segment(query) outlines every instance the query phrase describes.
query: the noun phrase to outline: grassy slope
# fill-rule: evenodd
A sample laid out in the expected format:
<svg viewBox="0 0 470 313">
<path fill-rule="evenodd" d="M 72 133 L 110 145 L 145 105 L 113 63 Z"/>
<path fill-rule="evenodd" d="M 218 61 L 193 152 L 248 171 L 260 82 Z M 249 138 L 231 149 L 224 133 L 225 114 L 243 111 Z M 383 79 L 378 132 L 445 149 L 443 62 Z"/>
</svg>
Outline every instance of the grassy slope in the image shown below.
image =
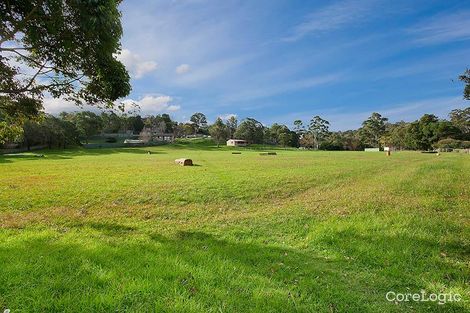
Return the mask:
<svg viewBox="0 0 470 313">
<path fill-rule="evenodd" d="M 97 311 L 263 312 L 461 312 L 470 309 L 469 201 L 470 159 L 468 155 L 446 154 L 439 156 L 405 152 L 386 157 L 383 153 L 343 152 L 278 151 L 278 156 L 260 156 L 258 151 L 243 150 L 242 155 L 231 155 L 230 150 L 196 145 L 176 145 L 143 149 L 72 150 L 46 153 L 46 158 L 22 157 L 0 157 L 0 308 L 11 308 L 12 312 Z M 428 302 L 388 303 L 384 294 L 390 290 L 415 293 L 423 289 L 429 292 L 458 292 L 464 296 L 464 302 L 441 305 Z M 172 164 L 177 157 L 191 157 L 198 166 L 182 167 Z"/>
</svg>

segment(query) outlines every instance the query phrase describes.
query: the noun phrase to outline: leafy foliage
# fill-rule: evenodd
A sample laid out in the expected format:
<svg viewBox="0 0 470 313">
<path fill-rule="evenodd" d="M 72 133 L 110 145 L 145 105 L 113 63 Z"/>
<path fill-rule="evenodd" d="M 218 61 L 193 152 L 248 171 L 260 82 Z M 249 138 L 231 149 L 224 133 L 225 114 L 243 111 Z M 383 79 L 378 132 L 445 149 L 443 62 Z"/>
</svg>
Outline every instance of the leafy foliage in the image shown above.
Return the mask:
<svg viewBox="0 0 470 313">
<path fill-rule="evenodd" d="M 237 139 L 243 139 L 251 143 L 263 143 L 264 135 L 264 126 L 258 121 L 252 118 L 247 118 L 241 122 L 234 135 Z"/>
<path fill-rule="evenodd" d="M 317 115 L 312 118 L 310 122 L 308 131 L 312 134 L 315 147 L 317 150 L 319 147 L 321 142 L 328 136 L 329 132 L 329 127 L 330 123 L 326 120 L 322 119 L 321 117 Z"/>
<path fill-rule="evenodd" d="M 464 99 L 470 100 L 470 69 L 467 69 L 463 74 L 459 76 L 459 79 L 465 84 L 464 91 Z"/>
<path fill-rule="evenodd" d="M 207 127 L 207 120 L 206 116 L 202 113 L 198 112 L 199 113 L 195 113 L 191 116 L 190 121 L 194 124 L 195 134 L 200 133 L 198 132 L 204 131 Z"/>
<path fill-rule="evenodd" d="M 228 127 L 224 124 L 221 118 L 217 118 L 214 124 L 210 126 L 209 131 L 209 132 L 211 136 L 217 144 L 218 148 L 220 146 L 219 145 L 225 142 L 225 141 L 229 136 L 229 131 Z"/>
<path fill-rule="evenodd" d="M 362 128 L 360 129 L 360 133 L 365 144 L 372 147 L 379 147 L 380 143 L 380 137 L 385 133 L 387 118 L 383 117 L 378 113 L 374 112 L 367 120 L 362 123 Z"/>
<path fill-rule="evenodd" d="M 122 30 L 117 0 L 87 0 L 83 1 L 67 0 L 10 0 L 0 2 L 0 93 L 3 94 L 9 104 L 6 111 L 4 103 L 0 109 L 0 123 L 8 123 L 8 119 L 17 121 L 11 128 L 19 127 L 24 120 L 18 119 L 18 115 L 23 115 L 27 106 L 27 118 L 38 116 L 43 96 L 47 93 L 57 98 L 61 97 L 79 104 L 85 103 L 113 109 L 116 105 L 114 101 L 128 94 L 130 90 L 129 76 L 123 64 L 114 58 L 114 54 L 119 53 Z M 0 137 L 6 137 L 4 131 Z"/>
</svg>

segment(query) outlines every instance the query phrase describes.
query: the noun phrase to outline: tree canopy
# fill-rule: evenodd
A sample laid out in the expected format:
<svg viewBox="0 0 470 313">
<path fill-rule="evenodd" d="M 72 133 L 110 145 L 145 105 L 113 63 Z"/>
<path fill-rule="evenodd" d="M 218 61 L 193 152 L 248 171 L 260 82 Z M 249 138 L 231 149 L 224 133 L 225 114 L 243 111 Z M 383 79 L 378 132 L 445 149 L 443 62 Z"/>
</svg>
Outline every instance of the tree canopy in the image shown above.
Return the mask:
<svg viewBox="0 0 470 313">
<path fill-rule="evenodd" d="M 61 97 L 77 104 L 85 103 L 108 108 L 116 107 L 115 100 L 125 96 L 130 92 L 129 76 L 123 64 L 115 58 L 115 54 L 119 53 L 122 30 L 117 0 L 10 0 L 0 2 L 0 142 L 12 136 L 25 119 L 37 117 L 42 107 L 42 100 L 46 94 L 57 98 Z"/>
<path fill-rule="evenodd" d="M 252 118 L 247 118 L 241 122 L 236 131 L 234 135 L 237 139 L 243 139 L 251 143 L 262 143 L 264 138 L 264 126 L 258 121 Z"/>
<path fill-rule="evenodd" d="M 383 117 L 378 112 L 373 112 L 371 116 L 366 120 L 362 123 L 361 134 L 365 143 L 370 146 L 375 147 L 379 147 L 380 143 L 380 137 L 385 133 L 387 118 Z"/>
<path fill-rule="evenodd" d="M 470 100 L 470 69 L 467 69 L 463 74 L 459 76 L 459 79 L 465 84 L 464 91 L 464 99 Z"/>
<path fill-rule="evenodd" d="M 217 118 L 214 124 L 210 126 L 209 131 L 210 134 L 212 138 L 213 138 L 217 145 L 217 147 L 227 139 L 229 134 L 228 126 L 224 124 L 221 118 L 219 118 L 221 117 Z"/>
</svg>

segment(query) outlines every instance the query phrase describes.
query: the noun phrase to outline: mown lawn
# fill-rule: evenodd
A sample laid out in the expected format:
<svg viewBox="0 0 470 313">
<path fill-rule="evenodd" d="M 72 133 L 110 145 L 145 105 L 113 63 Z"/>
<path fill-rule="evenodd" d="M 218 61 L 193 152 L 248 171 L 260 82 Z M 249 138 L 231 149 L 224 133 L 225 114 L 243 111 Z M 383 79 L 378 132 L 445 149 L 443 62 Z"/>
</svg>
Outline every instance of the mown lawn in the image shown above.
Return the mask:
<svg viewBox="0 0 470 313">
<path fill-rule="evenodd" d="M 259 156 L 260 151 L 244 150 L 237 156 L 226 148 L 191 145 L 178 145 L 147 148 L 123 149 L 44 151 L 44 159 L 31 156 L 0 156 L 0 308 L 18 312 L 462 312 L 470 310 L 470 155 L 451 153 L 437 155 L 408 152 L 393 153 L 389 158 L 382 153 L 348 152 L 322 152 L 278 150 L 276 156 Z M 440 304 L 434 302 L 388 302 L 384 295 L 389 291 L 400 293 L 418 293 L 422 290 L 431 293 L 460 293 L 463 301 Z M 182 167 L 174 164 L 173 159 L 190 156 L 198 166 Z"/>
</svg>

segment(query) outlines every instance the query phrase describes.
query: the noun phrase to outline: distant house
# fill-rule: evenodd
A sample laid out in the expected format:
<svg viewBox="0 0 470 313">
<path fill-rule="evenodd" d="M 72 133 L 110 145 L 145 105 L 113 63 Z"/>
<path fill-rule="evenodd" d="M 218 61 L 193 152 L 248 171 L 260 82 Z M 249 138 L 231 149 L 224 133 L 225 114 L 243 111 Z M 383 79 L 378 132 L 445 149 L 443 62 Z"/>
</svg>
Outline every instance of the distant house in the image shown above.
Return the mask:
<svg viewBox="0 0 470 313">
<path fill-rule="evenodd" d="M 248 144 L 246 140 L 236 139 L 229 139 L 229 141 L 228 139 L 226 143 L 227 145 L 228 146 L 247 146 L 247 144 Z"/>
<path fill-rule="evenodd" d="M 125 145 L 130 146 L 141 146 L 145 144 L 146 143 L 142 140 L 132 139 L 125 139 L 124 142 Z"/>
</svg>

